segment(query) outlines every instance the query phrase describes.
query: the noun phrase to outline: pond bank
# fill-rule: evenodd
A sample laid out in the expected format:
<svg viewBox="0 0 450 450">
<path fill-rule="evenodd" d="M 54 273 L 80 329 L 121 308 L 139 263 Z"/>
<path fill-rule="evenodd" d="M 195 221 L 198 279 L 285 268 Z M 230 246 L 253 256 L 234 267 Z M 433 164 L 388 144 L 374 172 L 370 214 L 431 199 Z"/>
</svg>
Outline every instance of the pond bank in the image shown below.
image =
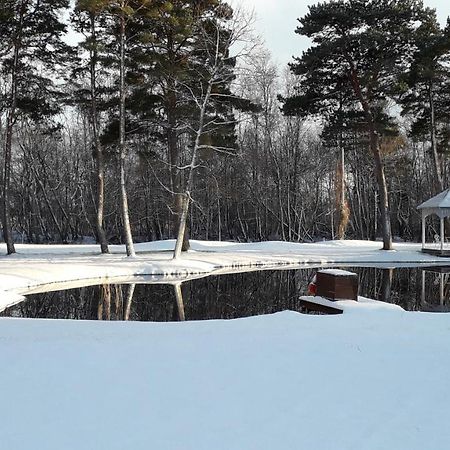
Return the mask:
<svg viewBox="0 0 450 450">
<path fill-rule="evenodd" d="M 133 258 L 126 258 L 124 246 L 110 246 L 111 255 L 100 255 L 97 245 L 36 245 L 18 244 L 16 255 L 0 257 L 0 308 L 16 303 L 21 295 L 28 293 L 61 288 L 64 284 L 81 282 L 85 284 L 96 284 L 106 282 L 125 280 L 131 277 L 159 277 L 167 282 L 188 279 L 206 275 L 272 268 L 335 265 L 351 265 L 396 267 L 420 265 L 441 265 L 450 264 L 450 259 L 420 253 L 420 244 L 406 243 L 395 243 L 393 251 L 381 251 L 381 243 L 368 241 L 325 241 L 317 243 L 290 243 L 286 242 L 236 243 L 212 241 L 192 241 L 192 250 L 184 254 L 177 260 L 172 259 L 173 240 L 167 240 L 136 244 L 137 257 Z M 0 251 L 5 251 L 2 245 Z"/>
</svg>

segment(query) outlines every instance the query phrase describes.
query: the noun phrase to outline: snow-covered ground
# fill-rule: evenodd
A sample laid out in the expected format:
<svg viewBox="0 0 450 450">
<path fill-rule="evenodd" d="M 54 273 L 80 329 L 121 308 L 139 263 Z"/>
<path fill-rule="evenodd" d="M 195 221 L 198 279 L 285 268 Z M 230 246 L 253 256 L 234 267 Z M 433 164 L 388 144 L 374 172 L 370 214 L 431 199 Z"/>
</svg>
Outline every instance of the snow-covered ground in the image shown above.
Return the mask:
<svg viewBox="0 0 450 450">
<path fill-rule="evenodd" d="M 196 276 L 262 268 L 274 268 L 286 266 L 325 265 L 398 266 L 428 264 L 450 264 L 450 260 L 421 253 L 419 244 L 397 243 L 392 251 L 382 251 L 380 242 L 360 241 L 326 241 L 318 243 L 299 243 L 277 242 L 243 243 L 192 241 L 192 249 L 176 261 L 171 260 L 174 242 L 170 240 L 136 244 L 137 258 L 126 258 L 124 246 L 110 246 L 111 255 L 100 255 L 98 245 L 17 245 L 17 255 L 0 257 L 0 310 L 18 301 L 20 295 L 52 289 L 58 289 L 110 281 L 126 280 L 133 276 L 150 277 L 155 281 L 185 280 Z M 4 246 L 0 247 L 0 252 L 5 252 Z"/>
<path fill-rule="evenodd" d="M 363 299 L 359 303 L 339 302 L 345 313 L 339 316 L 309 316 L 288 312 L 237 320 L 176 323 L 98 322 L 14 319 L 0 319 L 0 450 L 104 450 L 142 449 L 175 450 L 299 450 L 448 449 L 450 430 L 444 423 L 450 412 L 450 315 L 406 312 L 399 307 Z M 94 246 L 18 246 L 19 255 L 0 258 L 1 302 L 19 301 L 21 294 L 46 288 L 82 284 L 102 279 L 152 275 L 154 280 L 165 281 L 220 272 L 290 264 L 389 265 L 445 264 L 446 260 L 422 254 L 417 244 L 397 244 L 393 252 L 381 252 L 379 243 L 351 241 L 310 244 L 267 243 L 247 244 L 193 242 L 193 250 L 174 263 L 168 250 L 174 242 L 162 242 L 137 245 L 139 255 L 131 260 L 123 256 L 123 248 L 113 247 L 113 255 L 102 256 Z"/>
<path fill-rule="evenodd" d="M 103 450 L 143 449 L 174 450 L 299 450 L 381 450 L 447 450 L 450 440 L 450 429 L 445 424 L 450 414 L 450 316 L 442 314 L 410 313 L 397 308 L 371 308 L 370 312 L 361 307 L 347 310 L 342 316 L 307 316 L 292 312 L 236 320 L 175 323 L 136 323 L 9 319 L 0 319 L 0 350 L 2 365 L 0 372 L 0 448 L 7 450 Z"/>
</svg>

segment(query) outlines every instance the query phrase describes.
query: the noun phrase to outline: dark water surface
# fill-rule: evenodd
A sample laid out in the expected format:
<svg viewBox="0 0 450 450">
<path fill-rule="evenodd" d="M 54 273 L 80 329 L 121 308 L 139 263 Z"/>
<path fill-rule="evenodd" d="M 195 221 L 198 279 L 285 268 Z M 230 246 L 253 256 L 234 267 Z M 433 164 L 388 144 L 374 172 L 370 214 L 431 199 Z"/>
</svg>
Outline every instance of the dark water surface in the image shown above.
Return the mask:
<svg viewBox="0 0 450 450">
<path fill-rule="evenodd" d="M 308 283 L 317 269 L 299 269 L 295 270 L 263 271 L 207 277 L 185 282 L 181 286 L 158 284 L 117 284 L 93 286 L 46 293 L 29 295 L 26 301 L 13 306 L 0 313 L 0 316 L 11 317 L 72 319 L 87 319 L 157 321 L 220 319 L 228 319 L 272 313 L 288 309 L 296 311 L 300 310 L 299 296 L 306 294 Z M 450 311 L 450 274 L 440 269 L 405 268 L 399 269 L 345 268 L 359 274 L 359 294 L 368 297 L 400 305 L 407 310 L 418 311 Z"/>
</svg>

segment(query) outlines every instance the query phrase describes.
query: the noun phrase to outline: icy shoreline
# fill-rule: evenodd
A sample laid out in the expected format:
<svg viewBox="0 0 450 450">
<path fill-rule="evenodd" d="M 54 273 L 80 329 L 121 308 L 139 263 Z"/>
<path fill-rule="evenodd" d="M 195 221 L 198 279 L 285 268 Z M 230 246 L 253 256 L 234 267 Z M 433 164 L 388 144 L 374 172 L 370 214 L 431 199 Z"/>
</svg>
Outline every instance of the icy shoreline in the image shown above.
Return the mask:
<svg viewBox="0 0 450 450">
<path fill-rule="evenodd" d="M 237 243 L 210 241 L 192 241 L 192 250 L 184 254 L 177 260 L 172 260 L 171 250 L 175 241 L 167 240 L 138 244 L 136 246 L 137 254 L 136 258 L 126 258 L 124 246 L 110 246 L 110 255 L 101 255 L 97 245 L 17 245 L 17 255 L 0 257 L 0 309 L 17 302 L 17 297 L 25 294 L 72 287 L 84 284 L 95 284 L 120 280 L 125 281 L 133 277 L 150 278 L 169 283 L 173 281 L 214 274 L 287 267 L 349 265 L 391 267 L 450 264 L 450 259 L 431 256 L 420 252 L 420 244 L 403 243 L 394 245 L 394 251 L 382 251 L 380 242 L 360 241 L 326 241 L 318 243 L 293 243 L 283 242 Z M 4 246 L 0 250 L 4 251 Z"/>
</svg>

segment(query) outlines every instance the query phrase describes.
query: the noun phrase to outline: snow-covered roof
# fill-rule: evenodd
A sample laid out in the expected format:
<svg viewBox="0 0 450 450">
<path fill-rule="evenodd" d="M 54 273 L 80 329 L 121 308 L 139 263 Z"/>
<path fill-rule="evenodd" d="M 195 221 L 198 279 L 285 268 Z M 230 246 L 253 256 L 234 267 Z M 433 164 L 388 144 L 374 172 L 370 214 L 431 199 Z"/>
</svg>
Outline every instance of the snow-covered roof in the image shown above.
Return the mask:
<svg viewBox="0 0 450 450">
<path fill-rule="evenodd" d="M 321 269 L 323 270 L 319 270 L 318 272 L 336 276 L 357 276 L 357 274 L 355 273 L 344 270 L 338 269 Z"/>
<path fill-rule="evenodd" d="M 448 189 L 426 201 L 417 207 L 417 209 L 437 209 L 450 208 L 450 189 Z"/>
</svg>

